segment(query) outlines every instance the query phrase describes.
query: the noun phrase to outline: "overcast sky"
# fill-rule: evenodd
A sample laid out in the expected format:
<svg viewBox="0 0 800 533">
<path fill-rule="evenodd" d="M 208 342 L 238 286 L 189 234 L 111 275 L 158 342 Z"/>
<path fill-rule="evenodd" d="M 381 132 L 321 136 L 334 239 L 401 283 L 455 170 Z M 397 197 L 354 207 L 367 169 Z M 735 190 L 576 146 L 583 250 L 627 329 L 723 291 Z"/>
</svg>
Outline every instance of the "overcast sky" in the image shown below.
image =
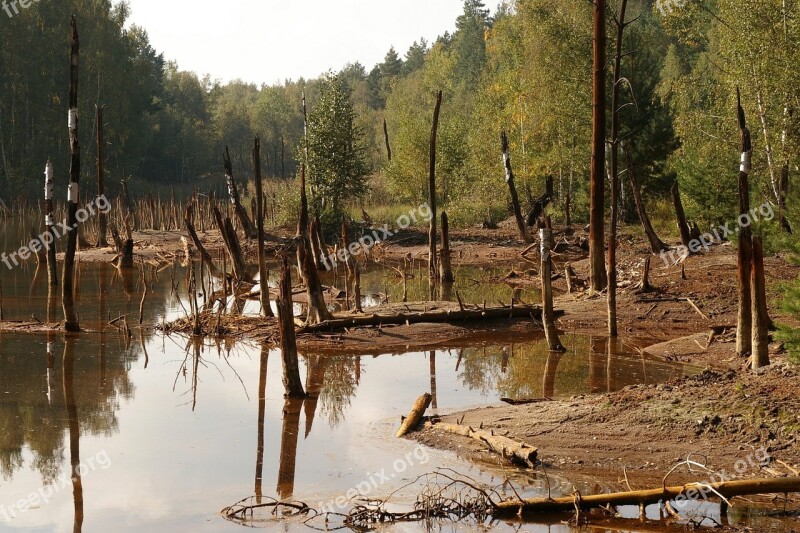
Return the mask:
<svg viewBox="0 0 800 533">
<path fill-rule="evenodd" d="M 176 60 L 182 70 L 192 70 L 201 75 L 208 74 L 225 82 L 238 78 L 251 82 L 272 84 L 286 79 L 313 78 L 330 69 L 338 70 L 348 62 L 361 62 L 368 70 L 381 60 L 392 44 L 403 55 L 410 45 L 422 36 L 431 41 L 444 32 L 454 30 L 456 17 L 462 12 L 463 0 L 229 0 L 212 2 L 205 0 L 130 0 L 132 15 L 129 23 L 140 25 L 148 31 L 151 44 L 169 60 Z"/>
</svg>

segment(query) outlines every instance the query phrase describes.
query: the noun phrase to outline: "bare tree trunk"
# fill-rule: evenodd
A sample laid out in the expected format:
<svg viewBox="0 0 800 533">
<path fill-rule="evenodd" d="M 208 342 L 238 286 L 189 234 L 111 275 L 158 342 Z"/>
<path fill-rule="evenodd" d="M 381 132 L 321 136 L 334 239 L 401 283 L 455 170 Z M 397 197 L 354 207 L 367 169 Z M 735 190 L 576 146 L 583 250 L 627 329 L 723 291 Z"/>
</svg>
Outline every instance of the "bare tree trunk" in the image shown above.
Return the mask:
<svg viewBox="0 0 800 533">
<path fill-rule="evenodd" d="M 104 174 L 104 146 L 103 123 L 103 106 L 98 106 L 96 113 L 96 132 L 97 154 L 97 169 L 98 191 L 98 197 L 102 197 L 105 195 Z M 107 234 L 107 213 L 100 211 L 98 217 L 98 234 L 97 247 L 108 247 Z"/>
<path fill-rule="evenodd" d="M 626 142 L 623 147 L 626 157 L 628 172 L 637 212 L 653 253 L 656 254 L 668 248 L 666 244 L 660 239 L 653 228 L 645 207 L 641 194 L 641 188 L 637 178 L 635 164 L 630 146 Z"/>
<path fill-rule="evenodd" d="M 56 287 L 58 284 L 55 235 L 53 229 L 55 225 L 53 210 L 53 200 L 54 184 L 53 167 L 52 163 L 48 160 L 46 165 L 45 174 L 45 229 L 49 243 L 46 244 L 47 263 L 48 271 L 48 283 L 49 287 Z"/>
<path fill-rule="evenodd" d="M 264 212 L 262 182 L 260 155 L 260 139 L 257 135 L 254 141 L 253 155 L 254 173 L 256 192 L 256 221 L 255 219 L 257 233 L 258 261 L 259 265 L 261 314 L 264 318 L 275 317 L 271 307 L 268 274 L 266 263 L 266 258 L 264 238 Z"/>
<path fill-rule="evenodd" d="M 521 240 L 526 243 L 530 242 L 527 230 L 527 226 L 521 211 L 518 194 L 516 189 L 514 176 L 511 162 L 510 149 L 508 138 L 506 132 L 502 130 L 501 137 L 501 142 L 506 178 L 506 182 L 509 188 L 514 214 L 520 235 Z"/>
<path fill-rule="evenodd" d="M 223 219 L 219 209 L 213 205 L 212 210 L 216 224 L 222 237 L 226 250 L 231 258 L 234 277 L 238 280 L 245 280 L 247 277 L 246 268 L 246 264 L 238 242 L 238 239 L 229 218 Z"/>
<path fill-rule="evenodd" d="M 250 220 L 241 202 L 238 188 L 233 176 L 232 164 L 230 158 L 228 147 L 226 146 L 224 157 L 224 163 L 225 175 L 229 196 L 234 209 L 235 214 L 242 227 L 243 232 L 248 239 L 252 239 L 257 238 L 257 233 L 253 224 Z"/>
<path fill-rule="evenodd" d="M 606 127 L 606 31 L 605 17 L 606 0 L 594 0 L 593 79 L 592 158 L 590 185 L 590 234 L 589 238 L 590 254 L 590 287 L 593 292 L 600 292 L 607 287 L 604 246 L 604 190 Z"/>
<path fill-rule="evenodd" d="M 769 350 L 769 333 L 770 319 L 768 314 L 764 268 L 764 254 L 761 239 L 757 236 L 752 236 L 752 252 L 751 285 L 752 290 L 751 303 L 752 329 L 752 368 L 755 370 L 762 367 L 770 365 Z"/>
<path fill-rule="evenodd" d="M 452 269 L 451 252 L 449 236 L 449 224 L 448 217 L 446 212 L 442 212 L 441 221 L 442 225 L 441 238 L 441 246 L 440 263 L 441 281 L 444 283 L 452 283 L 455 281 Z"/>
<path fill-rule="evenodd" d="M 283 367 L 283 381 L 286 398 L 300 399 L 306 397 L 299 373 L 299 366 L 294 325 L 294 318 L 292 296 L 291 272 L 287 260 L 284 256 L 281 269 L 279 297 L 277 302 Z"/>
<path fill-rule="evenodd" d="M 429 236 L 429 274 L 431 279 L 436 279 L 438 270 L 437 261 L 436 243 L 437 231 L 437 213 L 436 190 L 436 150 L 439 119 L 442 101 L 442 91 L 438 91 L 437 95 L 432 126 L 430 142 L 429 194 L 429 204 L 432 216 L 430 221 Z"/>
<path fill-rule="evenodd" d="M 392 160 L 392 153 L 389 136 L 388 130 L 388 126 L 385 117 L 383 120 L 383 127 L 385 143 L 386 148 L 387 152 L 387 158 L 390 163 Z"/>
<path fill-rule="evenodd" d="M 738 291 L 739 301 L 736 352 L 738 356 L 746 356 L 752 353 L 752 319 L 751 302 L 752 298 L 751 287 L 752 241 L 750 227 L 742 227 L 739 232 L 738 245 L 738 270 L 739 282 Z M 737 87 L 738 117 L 741 139 L 741 163 L 738 181 L 739 191 L 739 211 L 740 215 L 748 214 L 750 210 L 749 189 L 749 181 L 748 176 L 751 169 L 752 147 L 751 134 L 746 125 L 746 118 L 742 107 L 740 93 Z"/>
<path fill-rule="evenodd" d="M 626 26 L 625 19 L 627 4 L 627 0 L 622 0 L 619 18 L 617 22 L 617 37 L 613 79 L 610 156 L 611 190 L 611 213 L 610 230 L 608 242 L 608 264 L 607 268 L 608 288 L 607 298 L 608 316 L 608 329 L 610 337 L 616 337 L 618 333 L 617 314 L 617 263 L 616 259 L 617 239 L 617 230 L 619 214 L 619 171 L 618 167 L 619 145 L 619 110 L 621 66 L 624 30 Z"/>
<path fill-rule="evenodd" d="M 546 340 L 550 351 L 557 352 L 564 352 L 565 350 L 561 343 L 555 326 L 554 315 L 552 285 L 552 265 L 551 252 L 552 230 L 548 220 L 547 227 L 540 229 L 540 238 L 541 274 L 543 305 L 542 312 L 542 320 L 544 328 Z"/>
<path fill-rule="evenodd" d="M 793 111 L 788 102 L 784 106 L 784 122 L 782 136 L 782 141 L 783 161 L 779 185 L 778 214 L 778 221 L 783 230 L 789 234 L 792 234 L 792 229 L 788 220 L 785 216 L 786 206 L 786 199 L 789 187 L 790 169 L 790 159 L 788 146 L 789 126 L 789 122 L 793 117 Z"/>
<path fill-rule="evenodd" d="M 691 231 L 687 220 L 685 214 L 680 194 L 678 182 L 676 180 L 671 189 L 678 227 L 683 245 L 688 248 L 691 241 Z"/>
<path fill-rule="evenodd" d="M 67 226 L 73 230 L 68 232 L 62 279 L 62 302 L 65 318 L 65 330 L 69 332 L 80 332 L 80 327 L 74 300 L 74 263 L 77 246 L 77 215 L 79 196 L 80 164 L 80 147 L 78 133 L 78 105 L 79 39 L 76 21 L 73 15 L 71 21 L 72 42 L 71 48 L 69 107 L 69 118 L 68 123 L 71 157 L 67 212 Z"/>
</svg>

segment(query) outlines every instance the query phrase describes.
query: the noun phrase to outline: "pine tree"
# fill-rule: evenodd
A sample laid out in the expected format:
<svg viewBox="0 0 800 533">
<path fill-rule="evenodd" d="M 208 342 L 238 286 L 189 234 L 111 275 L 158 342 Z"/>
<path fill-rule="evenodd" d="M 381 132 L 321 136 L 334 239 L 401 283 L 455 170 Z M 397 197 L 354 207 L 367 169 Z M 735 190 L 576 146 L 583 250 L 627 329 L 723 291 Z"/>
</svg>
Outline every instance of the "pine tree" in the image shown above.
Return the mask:
<svg viewBox="0 0 800 533">
<path fill-rule="evenodd" d="M 329 73 L 321 82 L 319 89 L 319 96 L 316 104 L 309 114 L 308 142 L 309 154 L 308 166 L 311 187 L 315 194 L 315 202 L 314 209 L 321 215 L 323 223 L 333 227 L 340 222 L 343 209 L 347 201 L 361 198 L 366 192 L 366 177 L 369 172 L 364 146 L 364 132 L 356 125 L 356 115 L 350 99 L 350 93 L 339 76 Z"/>
</svg>

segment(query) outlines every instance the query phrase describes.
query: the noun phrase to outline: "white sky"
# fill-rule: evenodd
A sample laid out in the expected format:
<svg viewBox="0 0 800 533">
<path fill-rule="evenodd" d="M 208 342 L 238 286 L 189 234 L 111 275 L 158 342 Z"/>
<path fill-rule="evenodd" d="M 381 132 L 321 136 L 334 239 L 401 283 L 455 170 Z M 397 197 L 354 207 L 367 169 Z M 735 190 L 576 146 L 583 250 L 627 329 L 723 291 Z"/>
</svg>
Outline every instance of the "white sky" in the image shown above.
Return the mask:
<svg viewBox="0 0 800 533">
<path fill-rule="evenodd" d="M 194 71 L 201 75 L 208 74 L 225 82 L 238 78 L 251 82 L 272 84 L 288 79 L 313 78 L 330 69 L 337 70 L 349 62 L 361 62 L 368 71 L 381 60 L 393 44 L 402 57 L 413 42 L 423 36 L 430 42 L 446 31 L 454 31 L 456 17 L 462 12 L 463 0 L 220 0 L 213 2 L 206 0 L 130 0 L 132 15 L 130 21 L 147 29 L 152 45 L 168 59 L 177 61 L 180 69 Z"/>
</svg>

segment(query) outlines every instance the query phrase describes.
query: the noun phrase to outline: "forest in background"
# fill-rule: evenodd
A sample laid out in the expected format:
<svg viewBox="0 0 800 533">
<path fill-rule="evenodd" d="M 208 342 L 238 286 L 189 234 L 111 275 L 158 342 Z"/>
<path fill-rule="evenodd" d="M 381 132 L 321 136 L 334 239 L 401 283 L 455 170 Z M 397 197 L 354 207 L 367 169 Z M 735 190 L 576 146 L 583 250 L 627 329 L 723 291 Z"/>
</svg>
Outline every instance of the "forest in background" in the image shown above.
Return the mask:
<svg viewBox="0 0 800 533">
<path fill-rule="evenodd" d="M 541 196 L 548 176 L 555 178 L 555 210 L 562 210 L 569 196 L 573 221 L 587 220 L 591 130 L 592 6 L 583 0 L 518 0 L 501 4 L 492 12 L 479 0 L 466 0 L 454 34 L 446 33 L 432 43 L 420 40 L 403 53 L 391 48 L 382 62 L 370 69 L 356 62 L 314 79 L 259 86 L 235 81 L 226 84 L 182 70 L 150 45 L 145 28 L 125 27 L 131 6 L 106 0 L 39 2 L 4 24 L 0 39 L 0 134 L 2 198 L 21 193 L 36 201 L 45 163 L 49 157 L 64 182 L 68 165 L 67 110 L 69 14 L 75 13 L 81 30 L 81 143 L 84 151 L 94 154 L 94 108 L 105 106 L 106 166 L 113 195 L 121 178 L 131 177 L 131 190 L 168 192 L 167 186 L 206 189 L 222 186 L 222 152 L 229 145 L 236 175 L 250 177 L 250 148 L 254 135 L 260 135 L 266 175 L 276 184 L 297 175 L 303 136 L 302 94 L 305 90 L 312 115 L 323 87 L 332 80 L 348 95 L 361 164 L 356 185 L 348 190 L 348 203 L 359 206 L 415 204 L 427 198 L 428 143 L 436 91 L 444 91 L 438 147 L 439 200 L 457 225 L 502 221 L 510 214 L 507 194 L 498 194 L 504 175 L 500 146 L 500 130 L 507 130 L 522 198 Z M 778 203 L 797 169 L 798 125 L 798 19 L 796 1 L 693 0 L 676 2 L 630 0 L 627 19 L 637 19 L 626 29 L 622 65 L 621 137 L 630 145 L 643 193 L 659 218 L 659 200 L 667 205 L 671 184 L 679 180 L 688 216 L 702 225 L 729 221 L 736 216 L 736 172 L 740 153 L 736 117 L 736 86 L 742 89 L 743 105 L 753 125 L 754 202 L 763 198 Z M 609 2 L 609 70 L 613 63 L 615 2 Z M 623 194 L 623 217 L 635 221 L 630 194 Z M 93 188 L 91 157 L 81 172 Z M 389 161 L 384 139 L 385 119 L 393 158 Z M 288 195 L 284 204 L 297 205 Z M 287 221 L 296 214 L 287 209 Z"/>
</svg>

